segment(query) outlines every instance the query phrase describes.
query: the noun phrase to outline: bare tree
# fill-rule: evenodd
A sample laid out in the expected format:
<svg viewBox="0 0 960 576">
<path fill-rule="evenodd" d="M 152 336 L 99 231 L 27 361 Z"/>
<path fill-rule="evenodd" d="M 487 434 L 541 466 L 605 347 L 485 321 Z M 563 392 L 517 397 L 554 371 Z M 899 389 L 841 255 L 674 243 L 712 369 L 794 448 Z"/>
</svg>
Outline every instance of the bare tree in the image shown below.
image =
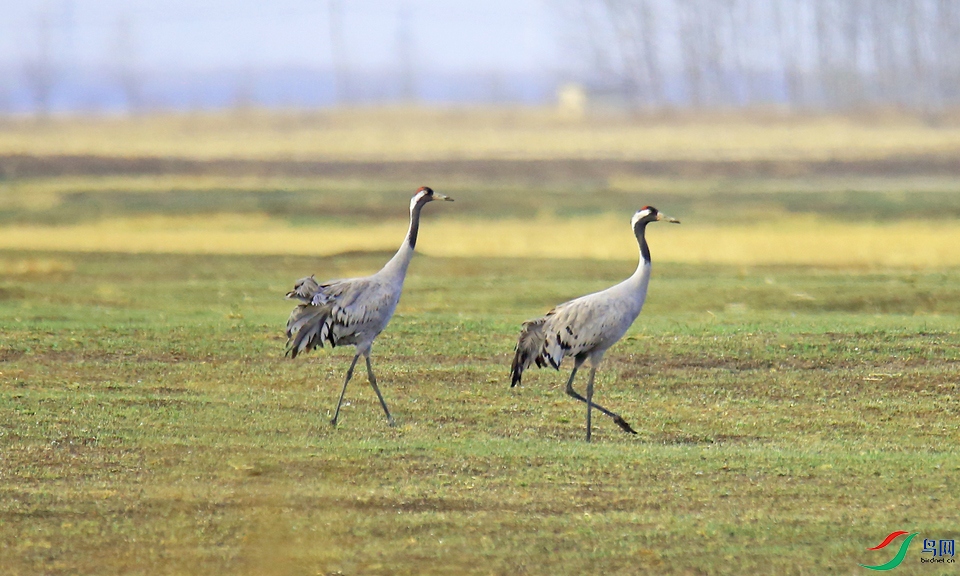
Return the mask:
<svg viewBox="0 0 960 576">
<path fill-rule="evenodd" d="M 137 64 L 137 53 L 132 25 L 128 17 L 124 16 L 117 21 L 117 32 L 114 58 L 115 74 L 126 103 L 127 108 L 130 113 L 137 113 L 143 109 L 144 99 L 142 84 L 142 76 Z"/>
<path fill-rule="evenodd" d="M 414 72 L 414 58 L 415 36 L 412 31 L 411 22 L 411 15 L 408 5 L 403 5 L 399 13 L 398 25 L 397 45 L 400 97 L 403 102 L 412 104 L 416 99 L 416 88 Z"/>
<path fill-rule="evenodd" d="M 925 109 L 929 107 L 932 99 L 927 71 L 927 59 L 924 53 L 923 41 L 927 28 L 922 3 L 918 0 L 908 0 L 903 7 L 906 11 L 904 22 L 907 41 L 906 52 L 906 67 L 908 71 L 908 82 L 916 88 L 908 97 L 907 105 L 920 109 Z"/>
<path fill-rule="evenodd" d="M 956 0 L 936 0 L 936 26 L 934 52 L 936 61 L 938 90 L 939 96 L 945 104 L 960 104 L 960 6 Z"/>
<path fill-rule="evenodd" d="M 582 31 L 578 39 L 584 47 L 581 55 L 588 81 L 598 81 L 606 90 L 611 88 L 622 102 L 631 107 L 658 107 L 664 100 L 664 80 L 659 51 L 659 32 L 654 0 L 579 0 L 570 17 L 576 19 Z"/>
<path fill-rule="evenodd" d="M 45 117 L 49 114 L 53 89 L 55 82 L 55 70 L 51 50 L 51 25 L 49 15 L 43 11 L 39 16 L 37 23 L 36 36 L 36 44 L 37 52 L 32 58 L 28 58 L 24 67 L 24 75 L 33 97 L 35 111 L 39 117 Z"/>
<path fill-rule="evenodd" d="M 706 94 L 703 69 L 703 54 L 706 50 L 703 39 L 704 37 L 698 3 L 694 0 L 677 0 L 677 9 L 680 22 L 679 33 L 684 72 L 689 104 L 696 108 L 700 107 L 705 104 Z"/>
<path fill-rule="evenodd" d="M 787 104 L 844 109 L 870 104 L 906 106 L 922 110 L 960 103 L 960 0 L 578 0 L 580 8 L 577 25 L 586 31 L 592 60 L 591 77 L 609 77 L 629 104 L 668 104 L 667 84 L 682 86 L 683 96 L 669 95 L 675 102 L 694 107 L 740 105 L 758 102 L 761 94 L 770 99 L 777 91 L 761 84 L 780 74 Z M 661 45 L 677 46 L 677 59 Z"/>
<path fill-rule="evenodd" d="M 801 43 L 800 27 L 801 23 L 801 12 L 799 8 L 799 0 L 775 0 L 772 5 L 773 11 L 773 31 L 778 41 L 779 57 L 781 64 L 787 102 L 791 107 L 798 107 L 803 106 L 805 102 L 804 77 L 800 67 Z"/>
<path fill-rule="evenodd" d="M 657 48 L 658 44 L 656 14 L 651 5 L 652 0 L 639 0 L 640 28 L 643 56 L 646 67 L 646 72 L 649 88 L 649 103 L 655 107 L 663 104 L 664 98 L 663 73 L 660 66 L 659 55 Z"/>
<path fill-rule="evenodd" d="M 839 61 L 836 70 L 836 100 L 841 107 L 851 107 L 863 103 L 864 93 L 862 83 L 863 74 L 860 64 L 860 52 L 862 40 L 861 28 L 863 8 L 861 0 L 845 0 L 839 7 L 839 30 L 840 38 L 838 42 Z"/>
</svg>

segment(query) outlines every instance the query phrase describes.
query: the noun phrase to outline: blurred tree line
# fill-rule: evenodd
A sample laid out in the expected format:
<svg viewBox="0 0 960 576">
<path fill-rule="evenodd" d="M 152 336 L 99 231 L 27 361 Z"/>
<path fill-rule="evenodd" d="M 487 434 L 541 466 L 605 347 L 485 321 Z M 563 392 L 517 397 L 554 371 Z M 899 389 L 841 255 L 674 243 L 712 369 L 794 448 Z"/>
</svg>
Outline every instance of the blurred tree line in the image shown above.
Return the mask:
<svg viewBox="0 0 960 576">
<path fill-rule="evenodd" d="M 851 109 L 864 106 L 885 106 L 934 111 L 960 104 L 960 0 L 570 0 L 563 5 L 567 18 L 573 20 L 585 69 L 581 73 L 590 92 L 638 109 L 671 106 L 708 107 L 736 107 L 775 102 L 799 109 Z"/>
<path fill-rule="evenodd" d="M 384 40 L 393 46 L 394 63 L 383 69 L 365 70 L 351 67 L 343 0 L 326 0 L 315 5 L 317 11 L 326 7 L 328 27 L 317 32 L 330 38 L 331 67 L 295 66 L 259 69 L 246 65 L 199 71 L 153 69 L 138 60 L 136 29 L 129 17 L 117 19 L 104 63 L 98 67 L 80 67 L 69 60 L 67 17 L 52 18 L 49 6 L 39 10 L 35 28 L 23 33 L 32 41 L 24 47 L 21 65 L 0 67 L 0 111 L 32 111 L 42 116 L 51 110 L 125 110 L 275 107 L 311 107 L 370 102 L 434 102 L 546 104 L 555 99 L 581 110 L 582 103 L 643 111 L 670 108 L 739 108 L 777 104 L 797 110 L 851 110 L 874 106 L 932 113 L 960 107 L 960 0 L 549 0 L 559 17 L 549 25 L 563 41 L 572 57 L 528 71 L 418 69 L 413 46 L 417 29 L 407 9 L 399 11 L 396 39 Z"/>
</svg>

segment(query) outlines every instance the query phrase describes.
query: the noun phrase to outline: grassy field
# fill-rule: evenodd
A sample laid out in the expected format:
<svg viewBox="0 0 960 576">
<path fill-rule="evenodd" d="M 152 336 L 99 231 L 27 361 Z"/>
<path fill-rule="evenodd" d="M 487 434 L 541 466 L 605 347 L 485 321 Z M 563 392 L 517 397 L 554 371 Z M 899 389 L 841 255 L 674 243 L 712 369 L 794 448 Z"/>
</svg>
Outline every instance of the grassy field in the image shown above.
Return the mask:
<svg viewBox="0 0 960 576">
<path fill-rule="evenodd" d="M 406 160 L 592 158 L 744 160 L 767 159 L 873 159 L 896 155 L 938 154 L 955 155 L 960 148 L 960 122 L 955 115 L 936 123 L 905 115 L 868 116 L 860 118 L 836 116 L 792 116 L 780 114 L 683 115 L 636 117 L 594 115 L 578 119 L 567 118 L 550 109 L 480 109 L 462 110 L 357 108 L 322 112 L 190 114 L 151 115 L 138 118 L 115 117 L 28 119 L 0 119 L 0 154 L 91 154 L 100 156 L 276 159 Z"/>
<path fill-rule="evenodd" d="M 640 432 L 633 438 L 601 419 L 593 445 L 583 444 L 583 411 L 562 393 L 563 374 L 533 372 L 522 388 L 511 390 L 506 379 L 513 338 L 520 322 L 560 300 L 610 284 L 631 271 L 631 262 L 417 258 L 398 315 L 375 347 L 375 365 L 399 426 L 387 428 L 374 396 L 361 378 L 350 388 L 343 421 L 336 430 L 327 424 L 350 351 L 339 349 L 293 361 L 282 358 L 282 324 L 289 307 L 280 297 L 291 279 L 309 271 L 336 277 L 376 269 L 385 254 L 326 258 L 6 252 L 2 256 L 0 432 L 0 549 L 7 574 L 92 574 L 702 573 L 847 573 L 877 558 L 864 551 L 896 528 L 953 539 L 958 519 L 958 392 L 960 275 L 956 271 L 855 273 L 794 267 L 657 266 L 647 309 L 628 337 L 609 354 L 598 383 L 598 398 L 619 410 Z M 920 568 L 914 553 L 904 574 Z"/>
<path fill-rule="evenodd" d="M 682 219 L 685 225 L 667 230 L 654 227 L 650 232 L 658 262 L 749 265 L 789 264 L 863 268 L 907 267 L 913 269 L 960 266 L 960 193 L 960 176 L 880 178 L 859 177 L 808 179 L 728 179 L 714 178 L 608 182 L 568 188 L 551 185 L 529 187 L 441 181 L 433 186 L 458 199 L 455 204 L 428 208 L 420 249 L 430 255 L 452 257 L 517 257 L 635 259 L 637 250 L 627 223 L 635 210 L 648 203 Z M 160 177 L 65 177 L 18 179 L 0 183 L 0 249 L 65 250 L 92 252 L 331 255 L 354 250 L 395 250 L 407 227 L 407 201 L 415 186 L 358 181 L 342 182 L 319 178 L 246 177 L 169 175 Z"/>
<path fill-rule="evenodd" d="M 395 574 L 852 574 L 891 558 L 893 550 L 867 551 L 893 530 L 918 531 L 923 539 L 960 537 L 960 330 L 960 173 L 891 170 L 884 158 L 899 154 L 950 155 L 960 142 L 953 129 L 896 118 L 872 124 L 857 119 L 563 120 L 546 113 L 344 112 L 325 114 L 0 121 L 0 566 L 4 574 L 236 574 L 240 575 Z M 532 371 L 519 389 L 509 389 L 509 365 L 519 324 L 564 300 L 608 286 L 633 272 L 637 249 L 626 223 L 646 203 L 683 220 L 682 226 L 650 226 L 654 274 L 645 311 L 626 337 L 609 352 L 598 376 L 597 399 L 622 414 L 640 434 L 628 437 L 606 419 L 594 420 L 595 443 L 583 443 L 584 411 L 562 392 L 567 372 Z M 286 292 L 298 277 L 334 278 L 372 273 L 390 256 L 405 231 L 408 196 L 425 183 L 458 201 L 428 208 L 398 314 L 374 347 L 374 367 L 398 424 L 390 429 L 362 374 L 352 382 L 338 428 L 328 425 L 351 350 L 338 348 L 291 360 L 283 358 Z M 448 176 L 424 182 L 364 173 L 337 176 L 207 164 L 211 158 L 433 158 Z M 869 159 L 868 172 L 751 175 L 739 161 L 834 158 Z M 679 173 L 645 174 L 597 163 L 549 175 L 564 159 L 620 156 L 721 161 L 720 169 L 686 164 Z M 142 155 L 200 159 L 181 168 L 113 173 L 101 166 Z M 523 179 L 506 157 L 560 158 Z M 922 564 L 916 542 L 897 574 L 952 573 Z M 494 158 L 467 176 L 444 158 Z M 18 175 L 19 154 L 51 169 Z"/>
</svg>

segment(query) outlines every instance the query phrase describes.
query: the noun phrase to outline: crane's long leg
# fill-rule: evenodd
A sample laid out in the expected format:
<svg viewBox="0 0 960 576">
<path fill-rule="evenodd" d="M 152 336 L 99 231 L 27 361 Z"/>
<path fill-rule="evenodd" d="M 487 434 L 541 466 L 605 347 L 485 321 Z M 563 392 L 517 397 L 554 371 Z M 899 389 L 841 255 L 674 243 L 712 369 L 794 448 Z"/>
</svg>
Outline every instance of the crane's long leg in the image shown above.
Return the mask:
<svg viewBox="0 0 960 576">
<path fill-rule="evenodd" d="M 588 400 L 575 391 L 572 384 L 578 369 L 584 361 L 577 361 L 574 366 L 573 370 L 566 386 L 566 393 L 581 402 L 588 403 L 590 407 L 594 408 L 611 417 L 618 426 L 626 432 L 636 434 L 637 432 L 619 415 L 611 411 L 600 405 Z M 596 368 L 591 369 L 591 382 L 594 376 Z"/>
<path fill-rule="evenodd" d="M 386 403 L 378 387 L 372 368 L 369 349 L 364 354 L 366 362 L 368 377 L 370 383 L 377 396 L 386 415 L 389 426 L 394 426 L 395 424 L 394 420 L 390 413 Z"/>
<path fill-rule="evenodd" d="M 593 406 L 592 402 L 592 398 L 594 390 L 594 382 L 596 370 L 596 366 L 592 365 L 591 368 L 586 389 L 586 403 L 587 407 L 586 418 L 586 441 L 590 443 L 592 428 L 592 410 Z"/>
<path fill-rule="evenodd" d="M 347 386 L 353 374 L 353 371 L 361 353 L 357 353 L 354 357 L 347 371 L 343 386 L 336 408 L 335 413 L 331 421 L 332 425 L 336 426 L 338 419 L 339 413 L 344 397 Z"/>
</svg>

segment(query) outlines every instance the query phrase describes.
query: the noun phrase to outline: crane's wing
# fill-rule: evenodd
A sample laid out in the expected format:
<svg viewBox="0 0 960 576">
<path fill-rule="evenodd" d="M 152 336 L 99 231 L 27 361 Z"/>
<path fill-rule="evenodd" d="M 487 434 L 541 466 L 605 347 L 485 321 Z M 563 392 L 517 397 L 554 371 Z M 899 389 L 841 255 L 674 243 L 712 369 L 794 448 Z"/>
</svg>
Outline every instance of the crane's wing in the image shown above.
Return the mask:
<svg viewBox="0 0 960 576">
<path fill-rule="evenodd" d="M 597 292 L 561 304 L 541 318 L 524 322 L 521 328 L 511 368 L 511 387 L 519 384 L 524 371 L 536 362 L 538 369 L 548 365 L 558 370 L 565 356 L 574 356 L 601 347 L 605 347 L 620 337 L 619 330 L 622 325 L 622 319 L 630 314 L 625 307 L 602 292 Z"/>
<path fill-rule="evenodd" d="M 588 295 L 563 304 L 557 307 L 548 314 L 545 329 L 544 354 L 552 365 L 558 366 L 565 356 L 574 356 L 597 349 L 605 349 L 617 341 L 636 318 L 638 312 L 630 307 L 628 302 L 611 298 L 605 291 Z"/>
<path fill-rule="evenodd" d="M 587 347 L 587 339 L 583 336 L 592 331 L 593 317 L 591 309 L 575 300 L 560 305 L 549 312 L 545 318 L 544 337 L 541 353 L 545 361 L 558 370 L 564 357 L 568 355 L 574 356 Z"/>
<path fill-rule="evenodd" d="M 316 284 L 315 289 L 306 278 L 287 296 L 303 301 L 292 312 L 287 322 L 286 333 L 288 340 L 286 353 L 292 357 L 328 342 L 333 346 L 343 343 L 355 343 L 356 338 L 369 331 L 374 331 L 374 336 L 387 324 L 399 297 L 390 286 L 374 276 Z"/>
<path fill-rule="evenodd" d="M 525 322 L 522 326 L 516 347 L 514 360 L 511 369 L 511 388 L 521 382 L 522 373 L 535 362 L 538 368 L 548 365 L 558 370 L 565 355 L 575 355 L 587 347 L 580 334 L 585 331 L 580 326 L 591 324 L 591 311 L 583 306 L 582 297 L 559 305 L 550 311 L 543 317 Z"/>
</svg>

